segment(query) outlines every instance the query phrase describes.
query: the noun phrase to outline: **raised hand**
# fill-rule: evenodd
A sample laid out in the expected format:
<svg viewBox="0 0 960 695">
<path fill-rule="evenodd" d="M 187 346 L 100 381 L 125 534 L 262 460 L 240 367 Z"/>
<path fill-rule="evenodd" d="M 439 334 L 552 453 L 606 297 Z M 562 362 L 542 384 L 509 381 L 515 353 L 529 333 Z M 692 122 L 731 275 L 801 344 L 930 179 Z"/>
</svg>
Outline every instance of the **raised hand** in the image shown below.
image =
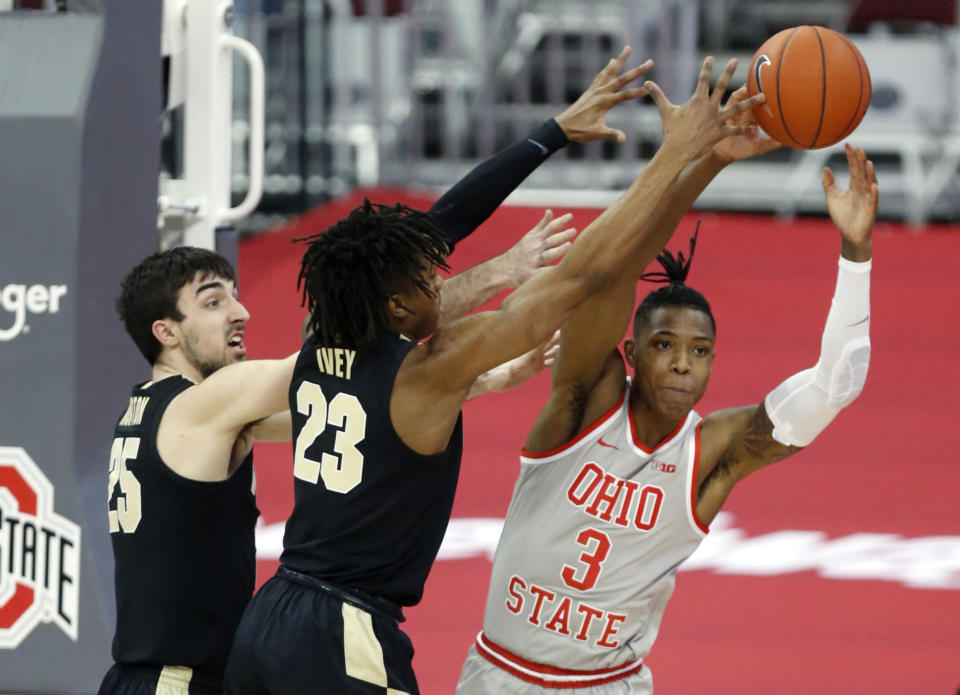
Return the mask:
<svg viewBox="0 0 960 695">
<path fill-rule="evenodd" d="M 744 134 L 725 137 L 713 146 L 713 152 L 725 163 L 730 163 L 768 152 L 781 147 L 781 143 L 770 137 L 759 128 L 755 112 L 751 109 L 736 114 L 728 120 L 730 124 L 751 126 L 750 131 Z M 747 87 L 743 86 L 732 93 L 727 102 L 727 106 L 739 103 L 747 98 Z"/>
<path fill-rule="evenodd" d="M 548 340 L 531 350 L 490 370 L 478 378 L 472 387 L 468 395 L 468 399 L 489 392 L 503 392 L 514 388 L 525 382 L 546 368 L 551 366 L 559 350 L 560 331 L 558 329 Z"/>
<path fill-rule="evenodd" d="M 570 212 L 554 219 L 552 211 L 548 209 L 537 225 L 525 234 L 516 244 L 503 254 L 504 270 L 509 278 L 509 286 L 517 287 L 528 279 L 539 269 L 561 258 L 571 246 L 576 233 L 575 229 L 566 227 L 572 219 Z"/>
<path fill-rule="evenodd" d="M 626 45 L 617 58 L 612 59 L 597 75 L 591 84 L 575 102 L 555 119 L 570 140 L 583 143 L 599 140 L 615 140 L 619 142 L 626 142 L 626 135 L 623 131 L 609 127 L 606 123 L 606 113 L 617 104 L 649 94 L 647 86 L 623 89 L 628 84 L 647 72 L 653 65 L 653 61 L 649 59 L 641 65 L 621 74 L 625 62 L 632 49 Z"/>
<path fill-rule="evenodd" d="M 862 148 L 855 149 L 847 143 L 845 148 L 850 174 L 850 181 L 847 191 L 840 192 L 837 188 L 832 170 L 826 166 L 823 171 L 822 182 L 826 197 L 826 203 L 831 219 L 843 237 L 843 256 L 851 260 L 860 261 L 868 259 L 872 255 L 871 240 L 871 231 L 875 219 L 878 203 L 878 189 L 876 176 L 873 164 L 866 156 Z"/>
<path fill-rule="evenodd" d="M 737 65 L 736 59 L 730 59 L 712 91 L 709 84 L 714 61 L 713 57 L 708 56 L 703 63 L 695 90 L 689 101 L 679 106 L 671 103 L 658 85 L 649 81 L 645 84 L 660 113 L 663 124 L 665 142 L 672 141 L 687 149 L 696 159 L 724 137 L 747 135 L 757 127 L 738 123 L 732 119 L 764 102 L 765 96 L 761 93 L 726 105 L 722 103 L 723 96 Z"/>
</svg>

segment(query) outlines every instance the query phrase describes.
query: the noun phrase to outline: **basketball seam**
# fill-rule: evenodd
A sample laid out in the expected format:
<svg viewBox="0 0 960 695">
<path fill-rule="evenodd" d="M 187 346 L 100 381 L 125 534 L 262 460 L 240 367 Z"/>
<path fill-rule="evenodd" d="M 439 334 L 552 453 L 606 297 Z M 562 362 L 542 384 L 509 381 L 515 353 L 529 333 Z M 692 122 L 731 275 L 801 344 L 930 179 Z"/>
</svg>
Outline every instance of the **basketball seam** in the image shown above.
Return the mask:
<svg viewBox="0 0 960 695">
<path fill-rule="evenodd" d="M 822 76 L 821 102 L 820 111 L 820 115 L 818 125 L 812 141 L 810 142 L 809 147 L 815 147 L 817 141 L 821 132 L 823 123 L 826 103 L 826 93 L 827 69 L 825 55 L 822 38 L 817 27 L 812 27 L 816 35 L 820 51 Z"/>
<path fill-rule="evenodd" d="M 857 51 L 855 47 L 847 37 L 840 35 L 851 52 L 857 67 L 859 80 L 859 85 L 857 106 L 848 122 L 844 128 L 840 140 L 842 140 L 849 136 L 854 128 L 851 126 L 856 120 L 859 113 L 863 95 L 863 73 L 861 68 L 860 61 L 857 56 Z"/>
<path fill-rule="evenodd" d="M 780 116 L 781 123 L 787 135 L 796 143 L 802 147 L 803 143 L 793 136 L 786 122 L 784 115 L 783 105 L 780 92 L 780 74 L 783 62 L 783 59 L 787 46 L 799 29 L 797 26 L 793 31 L 786 39 L 783 44 L 777 62 L 776 92 L 777 94 L 777 111 Z"/>
</svg>

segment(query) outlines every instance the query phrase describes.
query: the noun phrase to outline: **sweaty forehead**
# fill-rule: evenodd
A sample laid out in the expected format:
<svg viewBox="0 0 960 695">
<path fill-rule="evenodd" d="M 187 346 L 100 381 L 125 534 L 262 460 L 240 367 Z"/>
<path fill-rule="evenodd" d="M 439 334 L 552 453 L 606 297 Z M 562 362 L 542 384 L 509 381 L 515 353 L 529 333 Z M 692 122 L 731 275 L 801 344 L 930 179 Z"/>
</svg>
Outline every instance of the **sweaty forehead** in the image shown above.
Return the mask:
<svg viewBox="0 0 960 695">
<path fill-rule="evenodd" d="M 715 339 L 715 333 L 709 316 L 704 312 L 695 308 L 684 306 L 665 306 L 656 308 L 652 311 L 647 322 L 641 329 L 641 335 L 651 335 L 667 332 L 685 337 Z"/>
</svg>

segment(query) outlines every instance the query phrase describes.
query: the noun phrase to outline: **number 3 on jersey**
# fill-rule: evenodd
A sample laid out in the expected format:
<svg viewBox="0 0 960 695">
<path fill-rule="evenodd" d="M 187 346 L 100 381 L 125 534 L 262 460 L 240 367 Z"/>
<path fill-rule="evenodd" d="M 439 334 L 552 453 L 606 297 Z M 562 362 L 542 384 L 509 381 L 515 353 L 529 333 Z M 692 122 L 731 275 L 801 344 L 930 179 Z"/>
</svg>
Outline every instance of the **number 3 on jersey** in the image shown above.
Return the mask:
<svg viewBox="0 0 960 695">
<path fill-rule="evenodd" d="M 297 438 L 295 452 L 294 474 L 296 478 L 315 484 L 322 478 L 326 488 L 332 492 L 347 493 L 359 484 L 362 478 L 363 456 L 355 447 L 365 438 L 366 414 L 359 400 L 351 394 L 339 392 L 329 403 L 318 385 L 304 380 L 297 390 L 297 412 L 309 417 Z M 328 424 L 338 428 L 333 448 L 334 454 L 323 452 L 320 463 L 308 457 L 306 451 L 326 428 Z"/>
<path fill-rule="evenodd" d="M 569 565 L 564 565 L 561 572 L 561 578 L 567 586 L 583 591 L 587 591 L 593 588 L 596 584 L 601 572 L 603 563 L 610 551 L 612 544 L 610 537 L 605 533 L 593 528 L 581 530 L 577 537 L 577 543 L 588 549 L 579 555 L 579 561 L 584 567 L 579 568 Z M 582 571 L 582 576 L 578 576 Z"/>
</svg>

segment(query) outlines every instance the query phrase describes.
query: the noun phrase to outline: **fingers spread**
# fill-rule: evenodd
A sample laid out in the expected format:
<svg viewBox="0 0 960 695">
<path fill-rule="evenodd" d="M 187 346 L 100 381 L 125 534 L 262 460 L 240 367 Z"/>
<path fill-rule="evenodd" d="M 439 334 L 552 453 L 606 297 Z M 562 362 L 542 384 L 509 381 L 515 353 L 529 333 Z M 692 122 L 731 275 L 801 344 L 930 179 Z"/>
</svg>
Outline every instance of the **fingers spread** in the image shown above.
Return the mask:
<svg viewBox="0 0 960 695">
<path fill-rule="evenodd" d="M 673 104 L 669 101 L 661 88 L 654 81 L 646 81 L 642 88 L 647 90 L 648 93 L 662 114 L 665 109 L 673 107 Z"/>
<path fill-rule="evenodd" d="M 717 100 L 722 99 L 737 66 L 738 62 L 736 58 L 732 58 L 726 65 L 719 78 L 718 79 L 712 96 Z"/>
<path fill-rule="evenodd" d="M 703 62 L 695 91 L 695 93 L 708 94 L 710 77 L 712 73 L 714 60 L 712 56 L 707 56 Z"/>
<path fill-rule="evenodd" d="M 732 92 L 727 102 L 727 106 L 731 106 L 740 102 L 747 98 L 748 92 L 747 87 L 745 84 L 733 92 Z"/>
<path fill-rule="evenodd" d="M 619 74 L 626 60 L 632 51 L 631 47 L 627 44 L 621 51 L 617 57 L 610 60 L 600 74 L 602 75 L 606 74 L 607 76 Z"/>
<path fill-rule="evenodd" d="M 546 209 L 542 218 L 538 222 L 532 231 L 542 230 L 545 227 L 550 223 L 553 217 L 553 213 L 551 209 Z"/>
<path fill-rule="evenodd" d="M 646 84 L 644 86 L 622 90 L 613 95 L 614 99 L 615 99 L 614 104 L 642 97 L 648 95 L 650 91 Z"/>
<path fill-rule="evenodd" d="M 757 95 L 734 102 L 732 96 L 721 112 L 724 118 L 729 118 L 748 111 L 765 102 L 766 98 L 763 93 L 758 93 Z"/>
<path fill-rule="evenodd" d="M 649 59 L 642 64 L 629 70 L 621 75 L 611 83 L 612 88 L 616 90 L 633 81 L 650 70 L 653 65 L 653 61 Z"/>
<path fill-rule="evenodd" d="M 563 230 L 552 233 L 544 240 L 545 247 L 550 248 L 555 247 L 568 242 L 571 242 L 578 232 L 575 228 L 568 228 Z"/>
<path fill-rule="evenodd" d="M 572 247 L 572 242 L 568 241 L 554 248 L 546 249 L 540 255 L 541 265 L 547 265 L 560 258 Z"/>
</svg>

